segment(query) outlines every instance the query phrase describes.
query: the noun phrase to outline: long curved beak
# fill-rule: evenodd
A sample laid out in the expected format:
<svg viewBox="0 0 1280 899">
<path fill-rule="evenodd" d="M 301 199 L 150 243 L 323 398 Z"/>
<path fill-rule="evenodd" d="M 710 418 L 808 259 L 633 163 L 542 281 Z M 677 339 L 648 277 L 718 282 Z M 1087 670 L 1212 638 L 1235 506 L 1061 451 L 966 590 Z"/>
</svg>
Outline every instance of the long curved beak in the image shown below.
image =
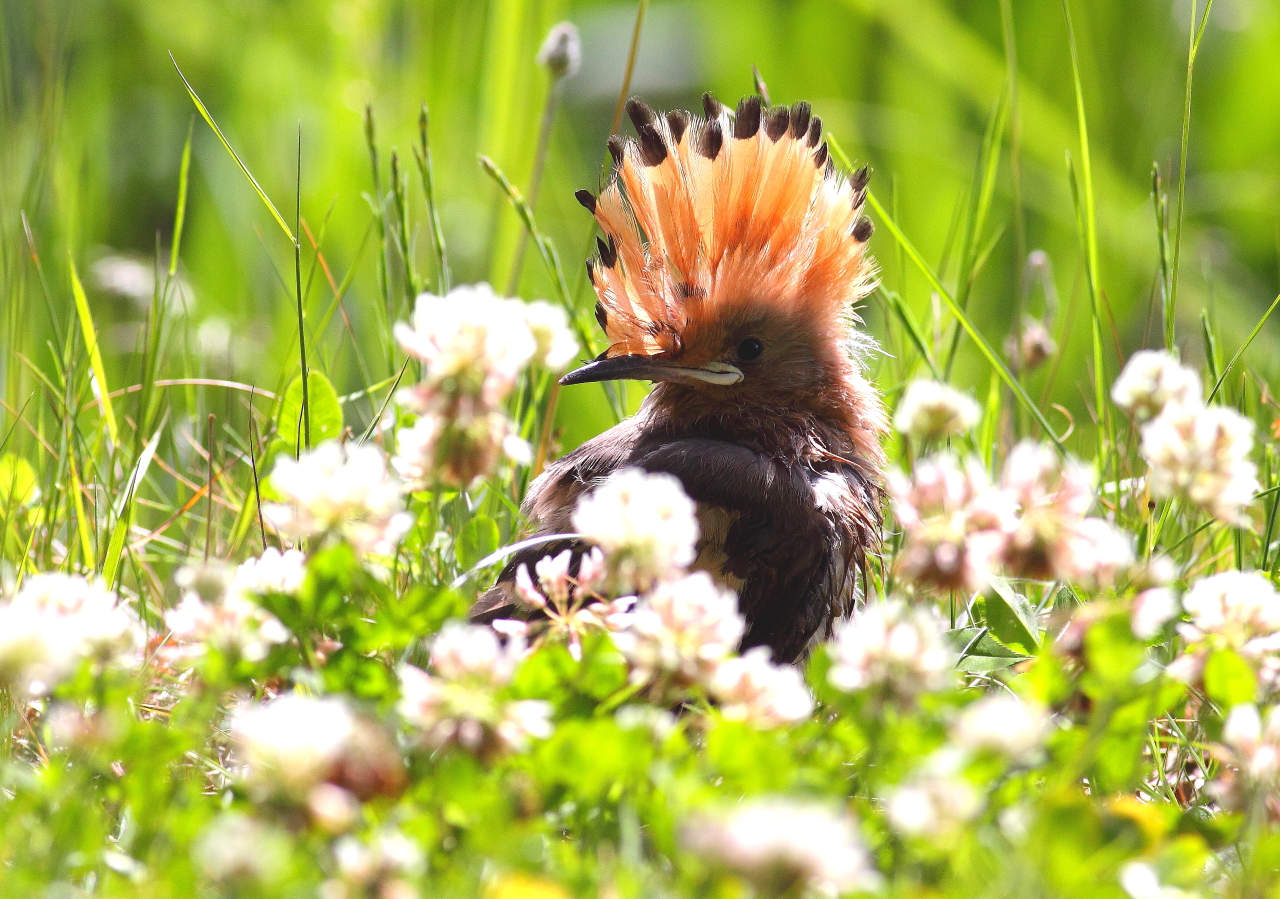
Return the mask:
<svg viewBox="0 0 1280 899">
<path fill-rule="evenodd" d="M 744 378 L 741 370 L 727 363 L 711 362 L 699 367 L 681 366 L 664 359 L 634 354 L 595 360 L 563 376 L 559 383 L 566 386 L 585 383 L 627 379 L 689 383 L 706 383 L 725 386 L 737 383 Z"/>
</svg>

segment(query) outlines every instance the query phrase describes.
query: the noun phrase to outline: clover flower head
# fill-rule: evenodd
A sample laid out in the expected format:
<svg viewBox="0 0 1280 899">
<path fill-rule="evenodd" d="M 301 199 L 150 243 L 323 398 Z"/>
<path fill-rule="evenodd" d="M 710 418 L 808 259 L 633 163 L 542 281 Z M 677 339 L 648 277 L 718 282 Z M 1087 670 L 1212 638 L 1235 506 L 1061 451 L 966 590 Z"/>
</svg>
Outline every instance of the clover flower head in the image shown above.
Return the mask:
<svg viewBox="0 0 1280 899">
<path fill-rule="evenodd" d="M 1037 703 L 1019 698 L 1007 693 L 988 695 L 966 707 L 952 728 L 952 740 L 955 745 L 974 751 L 990 751 L 1004 756 L 1014 763 L 1034 762 L 1039 755 L 1050 729 L 1049 713 Z"/>
<path fill-rule="evenodd" d="M 872 868 L 867 851 L 857 832 L 855 822 L 846 814 L 818 805 L 778 799 L 753 800 L 725 813 L 698 816 L 685 830 L 685 842 L 699 855 L 750 880 L 761 888 L 762 895 L 782 895 L 803 886 L 831 893 L 878 889 L 882 877 Z"/>
<path fill-rule="evenodd" d="M 910 607 L 900 600 L 868 602 L 838 628 L 830 646 L 832 665 L 828 676 L 832 686 L 845 691 L 883 690 L 901 699 L 911 699 L 920 693 L 945 689 L 953 683 L 956 654 L 945 642 L 941 623 L 932 610 L 922 607 Z"/>
<path fill-rule="evenodd" d="M 1142 429 L 1141 451 L 1149 466 L 1147 484 L 1156 498 L 1181 497 L 1225 523 L 1247 525 L 1246 509 L 1259 488 L 1256 465 L 1249 460 L 1254 434 L 1254 423 L 1231 408 L 1171 403 Z"/>
<path fill-rule="evenodd" d="M 1202 406 L 1202 390 L 1199 377 L 1194 370 L 1180 364 L 1172 354 L 1163 350 L 1142 350 L 1133 354 L 1113 385 L 1111 396 L 1116 405 L 1142 423 L 1156 417 L 1168 406 L 1197 407 Z"/>
<path fill-rule="evenodd" d="M 270 594 L 296 595 L 301 588 L 306 574 L 306 556 L 299 550 L 289 549 L 282 552 L 274 547 L 268 547 L 260 557 L 252 558 L 237 566 L 229 590 L 261 595 Z"/>
<path fill-rule="evenodd" d="M 143 633 L 137 617 L 100 579 L 61 573 L 45 573 L 29 575 L 11 601 L 0 603 L 0 683 L 20 694 L 42 695 L 75 670 L 83 659 L 90 658 L 127 665 L 135 664 Z"/>
<path fill-rule="evenodd" d="M 165 623 L 177 644 L 168 648 L 168 654 L 174 661 L 185 662 L 202 655 L 208 646 L 243 657 L 248 662 L 262 661 L 275 645 L 286 643 L 290 638 L 289 632 L 278 619 L 256 603 L 246 585 L 282 586 L 284 578 L 293 579 L 298 575 L 294 569 L 295 559 L 284 560 L 282 556 L 278 569 L 264 582 L 261 566 L 232 570 L 220 564 L 183 566 L 175 575 L 175 581 L 182 591 L 179 603 L 165 612 Z"/>
<path fill-rule="evenodd" d="M 918 440 L 933 439 L 961 434 L 973 428 L 981 417 L 980 407 L 971 397 L 945 383 L 924 379 L 914 381 L 908 386 L 894 416 L 894 426 L 899 432 Z"/>
<path fill-rule="evenodd" d="M 709 685 L 710 694 L 719 701 L 725 717 L 732 720 L 742 720 L 762 729 L 778 727 L 804 720 L 813 713 L 814 701 L 799 671 L 794 666 L 773 664 L 767 647 L 758 646 L 741 655 L 724 660 L 716 668 Z"/>
<path fill-rule="evenodd" d="M 943 589 L 973 592 L 985 588 L 995 560 L 1003 550 L 1007 532 L 1013 528 L 1015 505 L 1008 493 L 992 487 L 984 469 L 972 458 L 962 463 L 948 453 L 918 461 L 909 479 L 896 471 L 888 477 L 888 488 L 896 517 L 907 537 L 898 564 L 902 577 L 910 582 L 927 584 Z"/>
<path fill-rule="evenodd" d="M 336 698 L 318 698 L 289 693 L 266 702 L 245 707 L 234 714 L 230 726 L 233 742 L 241 754 L 244 764 L 243 776 L 252 791 L 260 796 L 281 795 L 303 802 L 312 788 L 331 777 L 356 730 L 356 720 L 345 702 Z"/>
<path fill-rule="evenodd" d="M 668 474 L 649 474 L 634 468 L 627 468 L 613 474 L 580 501 L 572 519 L 575 530 L 602 548 L 618 592 L 648 589 L 655 581 L 675 574 L 694 560 L 699 532 L 695 504 L 687 497 L 677 478 Z"/>
<path fill-rule="evenodd" d="M 381 449 L 371 444 L 357 445 L 326 441 L 297 459 L 281 456 L 271 476 L 271 483 L 287 502 L 264 504 L 263 514 L 273 526 L 292 537 L 304 538 L 333 532 L 348 541 L 361 553 L 389 554 L 412 525 L 412 517 L 403 511 L 402 485 L 387 469 L 387 460 Z"/>
<path fill-rule="evenodd" d="M 890 823 L 900 833 L 940 840 L 950 839 L 980 811 L 982 803 L 975 789 L 960 772 L 961 756 L 953 751 L 941 750 L 928 758 L 922 767 L 889 794 L 885 805 Z"/>
<path fill-rule="evenodd" d="M 630 616 L 629 627 L 614 635 L 614 642 L 634 667 L 633 677 L 642 681 L 670 678 L 679 683 L 706 682 L 716 666 L 734 653 L 745 628 L 733 592 L 720 588 L 706 572 L 696 572 L 679 580 L 663 582 L 639 601 Z"/>
</svg>

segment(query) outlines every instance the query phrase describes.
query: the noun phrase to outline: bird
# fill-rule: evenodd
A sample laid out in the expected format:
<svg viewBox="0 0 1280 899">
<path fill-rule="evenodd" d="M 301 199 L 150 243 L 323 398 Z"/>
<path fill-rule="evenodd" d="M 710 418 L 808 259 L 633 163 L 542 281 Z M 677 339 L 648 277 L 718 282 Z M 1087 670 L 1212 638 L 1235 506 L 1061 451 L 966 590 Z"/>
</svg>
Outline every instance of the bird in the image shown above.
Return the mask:
<svg viewBox="0 0 1280 899">
<path fill-rule="evenodd" d="M 694 567 L 736 591 L 745 626 L 740 650 L 766 645 L 777 663 L 798 662 L 857 607 L 871 560 L 879 551 L 882 520 L 885 416 L 882 400 L 864 370 L 873 345 L 854 310 L 875 285 L 875 264 L 865 249 L 874 227 L 864 212 L 870 170 L 838 172 L 810 103 L 767 107 L 758 95 L 745 97 L 733 111 L 706 93 L 701 116 L 680 109 L 660 114 L 635 97 L 625 105 L 637 137 L 610 136 L 611 176 L 598 196 L 584 189 L 575 194 L 603 232 L 586 269 L 597 297 L 594 313 L 610 344 L 598 357 L 561 377 L 562 386 L 631 378 L 655 383 L 636 414 L 549 465 L 530 485 L 522 509 L 535 535 L 573 534 L 571 518 L 578 501 L 612 473 L 630 467 L 673 475 L 696 505 L 700 534 Z M 590 547 L 568 537 L 519 549 L 470 611 L 475 622 L 528 616 L 513 587 L 518 568 L 570 547 L 577 558 Z"/>
</svg>

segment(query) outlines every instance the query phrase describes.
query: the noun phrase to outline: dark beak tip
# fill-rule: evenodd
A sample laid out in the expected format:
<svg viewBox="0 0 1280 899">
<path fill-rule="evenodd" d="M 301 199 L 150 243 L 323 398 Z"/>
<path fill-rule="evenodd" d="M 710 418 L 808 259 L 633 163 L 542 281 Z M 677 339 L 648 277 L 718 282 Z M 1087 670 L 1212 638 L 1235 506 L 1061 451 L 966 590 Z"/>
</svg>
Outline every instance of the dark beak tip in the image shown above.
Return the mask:
<svg viewBox="0 0 1280 899">
<path fill-rule="evenodd" d="M 614 380 L 627 379 L 652 380 L 656 374 L 653 358 L 635 355 L 625 355 L 593 360 L 563 375 L 559 380 L 560 385 L 565 386 Z"/>
</svg>

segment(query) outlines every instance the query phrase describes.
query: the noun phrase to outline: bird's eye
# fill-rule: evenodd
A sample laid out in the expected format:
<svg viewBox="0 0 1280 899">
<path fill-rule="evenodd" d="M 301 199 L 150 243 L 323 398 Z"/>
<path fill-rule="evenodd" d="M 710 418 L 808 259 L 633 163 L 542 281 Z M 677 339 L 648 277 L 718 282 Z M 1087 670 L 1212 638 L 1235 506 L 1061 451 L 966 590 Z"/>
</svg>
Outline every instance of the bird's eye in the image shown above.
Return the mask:
<svg viewBox="0 0 1280 899">
<path fill-rule="evenodd" d="M 763 344 L 758 338 L 750 337 L 743 340 L 737 348 L 737 355 L 740 360 L 746 362 L 751 362 L 759 359 L 763 351 Z"/>
</svg>

